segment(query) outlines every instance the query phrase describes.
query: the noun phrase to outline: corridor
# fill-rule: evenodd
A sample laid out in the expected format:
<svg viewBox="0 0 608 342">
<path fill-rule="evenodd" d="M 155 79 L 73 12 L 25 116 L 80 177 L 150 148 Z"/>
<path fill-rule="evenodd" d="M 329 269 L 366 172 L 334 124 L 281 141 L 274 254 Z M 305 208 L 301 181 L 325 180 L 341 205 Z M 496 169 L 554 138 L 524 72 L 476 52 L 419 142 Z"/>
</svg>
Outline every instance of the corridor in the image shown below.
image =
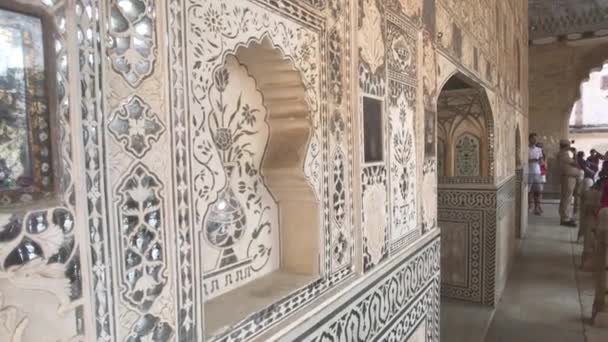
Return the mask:
<svg viewBox="0 0 608 342">
<path fill-rule="evenodd" d="M 576 242 L 576 230 L 557 225 L 557 203 L 545 204 L 545 216 L 531 216 L 525 239 L 520 242 L 519 252 L 501 299 L 495 310 L 471 304 L 466 304 L 448 300 L 442 300 L 442 341 L 451 342 L 543 342 L 591 342 L 608 341 L 608 330 L 595 328 L 589 324 L 593 295 L 593 281 L 590 273 L 582 272 L 579 267 L 582 245 Z"/>
</svg>

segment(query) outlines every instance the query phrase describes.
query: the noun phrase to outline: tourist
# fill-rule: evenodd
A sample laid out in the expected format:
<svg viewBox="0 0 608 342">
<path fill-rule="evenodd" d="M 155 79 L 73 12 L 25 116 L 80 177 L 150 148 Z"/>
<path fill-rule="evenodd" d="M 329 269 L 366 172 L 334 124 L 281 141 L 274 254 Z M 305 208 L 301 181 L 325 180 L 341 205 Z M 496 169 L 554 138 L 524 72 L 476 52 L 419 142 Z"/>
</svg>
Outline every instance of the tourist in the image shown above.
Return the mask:
<svg viewBox="0 0 608 342">
<path fill-rule="evenodd" d="M 543 159 L 543 153 L 541 148 L 537 146 L 537 134 L 532 132 L 529 136 L 529 160 L 528 158 L 529 165 L 528 170 L 529 200 L 529 211 L 534 209 L 534 215 L 542 215 L 542 210 L 541 203 L 543 187 L 543 181 L 541 173 L 541 163 Z M 532 202 L 534 205 L 532 208 Z"/>
<path fill-rule="evenodd" d="M 538 142 L 536 145 L 540 148 L 542 153 L 542 157 L 540 162 L 541 180 L 541 184 L 546 184 L 547 165 L 546 158 L 544 150 L 544 146 L 542 142 Z M 542 206 L 540 211 L 542 212 Z"/>
<path fill-rule="evenodd" d="M 604 208 L 608 208 L 608 160 L 603 162 L 602 167 L 598 174 L 598 179 L 594 186 L 594 188 L 600 191 L 601 197 L 600 206 L 598 210 L 598 216 L 600 210 Z"/>
<path fill-rule="evenodd" d="M 578 184 L 583 176 L 583 171 L 579 169 L 577 162 L 571 157 L 570 153 L 573 152 L 570 141 L 564 139 L 560 141 L 560 150 L 558 156 L 558 160 L 560 168 L 561 178 L 561 191 L 559 211 L 560 217 L 560 224 L 566 226 L 576 227 L 576 223 L 572 215 L 572 199 Z"/>
<path fill-rule="evenodd" d="M 578 165 L 578 166 L 584 173 L 584 178 L 589 178 L 593 180 L 595 176 L 596 171 L 595 171 L 590 167 L 590 163 L 585 159 L 585 155 L 584 151 L 578 151 L 576 157 L 576 161 Z"/>
<path fill-rule="evenodd" d="M 596 172 L 599 170 L 600 161 L 602 157 L 595 149 L 591 149 L 589 157 L 587 159 L 588 164 L 590 168 Z"/>
<path fill-rule="evenodd" d="M 603 182 L 604 183 L 608 183 L 608 160 L 607 160 L 603 162 L 602 167 L 598 174 L 598 179 L 596 183 L 596 185 L 601 186 Z"/>
</svg>

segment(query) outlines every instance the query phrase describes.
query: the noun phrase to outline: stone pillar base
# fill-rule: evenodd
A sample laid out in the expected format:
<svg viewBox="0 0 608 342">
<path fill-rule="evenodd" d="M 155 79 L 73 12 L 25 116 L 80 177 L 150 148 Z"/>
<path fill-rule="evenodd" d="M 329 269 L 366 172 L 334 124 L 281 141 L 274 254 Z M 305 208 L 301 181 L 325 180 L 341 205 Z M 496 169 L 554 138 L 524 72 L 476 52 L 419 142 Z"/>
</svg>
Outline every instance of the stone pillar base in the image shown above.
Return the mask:
<svg viewBox="0 0 608 342">
<path fill-rule="evenodd" d="M 501 296 L 517 247 L 516 226 L 517 216 L 515 212 L 516 176 L 497 186 L 493 184 L 476 184 L 456 183 L 457 179 L 453 179 L 451 184 L 438 184 L 438 220 L 441 231 L 441 292 L 442 296 L 493 306 Z"/>
</svg>

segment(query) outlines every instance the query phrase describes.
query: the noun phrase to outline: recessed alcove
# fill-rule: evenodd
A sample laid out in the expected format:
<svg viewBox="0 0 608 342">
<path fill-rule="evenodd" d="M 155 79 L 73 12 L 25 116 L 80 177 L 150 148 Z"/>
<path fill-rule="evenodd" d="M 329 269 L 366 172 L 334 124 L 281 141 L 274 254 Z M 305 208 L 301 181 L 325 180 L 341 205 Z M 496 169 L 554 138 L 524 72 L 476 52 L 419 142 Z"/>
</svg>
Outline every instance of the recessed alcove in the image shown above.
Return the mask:
<svg viewBox="0 0 608 342">
<path fill-rule="evenodd" d="M 210 92 L 210 100 L 218 102 L 210 116 L 210 127 L 226 172 L 226 185 L 208 212 L 206 220 L 210 233 L 206 240 L 204 257 L 217 262 L 212 265 L 209 261 L 204 273 L 205 283 L 205 321 L 207 334 L 215 335 L 319 277 L 320 208 L 319 201 L 303 170 L 312 128 L 306 90 L 300 73 L 293 64 L 267 37 L 236 49 L 235 53 L 226 56 L 224 65 L 215 72 L 214 82 L 216 91 Z M 231 209 L 231 225 L 225 226 L 220 207 Z M 223 239 L 223 229 L 232 236 L 232 240 Z"/>
<path fill-rule="evenodd" d="M 477 177 L 491 177 L 491 149 L 489 135 L 491 128 L 487 117 L 491 115 L 488 101 L 484 90 L 477 86 L 472 85 L 473 81 L 457 73 L 447 81 L 438 98 L 437 110 L 438 122 L 438 139 L 443 145 L 439 147 L 445 149 L 437 156 L 442 160 L 438 161 L 442 168 L 440 174 L 440 182 L 451 182 L 450 177 L 457 177 L 464 180 L 468 178 L 472 180 Z"/>
</svg>

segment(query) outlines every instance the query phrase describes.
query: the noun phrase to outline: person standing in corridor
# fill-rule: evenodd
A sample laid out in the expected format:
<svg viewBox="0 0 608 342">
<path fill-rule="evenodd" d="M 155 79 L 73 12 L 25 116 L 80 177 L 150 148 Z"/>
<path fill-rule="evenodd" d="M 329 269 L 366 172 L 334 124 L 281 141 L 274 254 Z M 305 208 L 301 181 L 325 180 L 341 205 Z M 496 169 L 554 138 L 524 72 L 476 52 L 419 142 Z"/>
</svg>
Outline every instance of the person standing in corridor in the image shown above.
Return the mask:
<svg viewBox="0 0 608 342">
<path fill-rule="evenodd" d="M 583 172 L 579 167 L 573 156 L 569 155 L 572 151 L 570 141 L 566 139 L 562 139 L 560 142 L 560 150 L 558 155 L 558 159 L 561 176 L 561 191 L 559 211 L 560 219 L 560 224 L 566 226 L 576 227 L 576 223 L 573 217 L 572 202 L 578 184 L 583 177 Z"/>
<path fill-rule="evenodd" d="M 529 205 L 529 210 L 534 210 L 534 214 L 541 215 L 542 211 L 541 203 L 543 187 L 543 178 L 541 172 L 541 165 L 543 157 L 543 151 L 537 144 L 537 134 L 532 132 L 529 136 L 529 152 L 528 165 Z"/>
</svg>

